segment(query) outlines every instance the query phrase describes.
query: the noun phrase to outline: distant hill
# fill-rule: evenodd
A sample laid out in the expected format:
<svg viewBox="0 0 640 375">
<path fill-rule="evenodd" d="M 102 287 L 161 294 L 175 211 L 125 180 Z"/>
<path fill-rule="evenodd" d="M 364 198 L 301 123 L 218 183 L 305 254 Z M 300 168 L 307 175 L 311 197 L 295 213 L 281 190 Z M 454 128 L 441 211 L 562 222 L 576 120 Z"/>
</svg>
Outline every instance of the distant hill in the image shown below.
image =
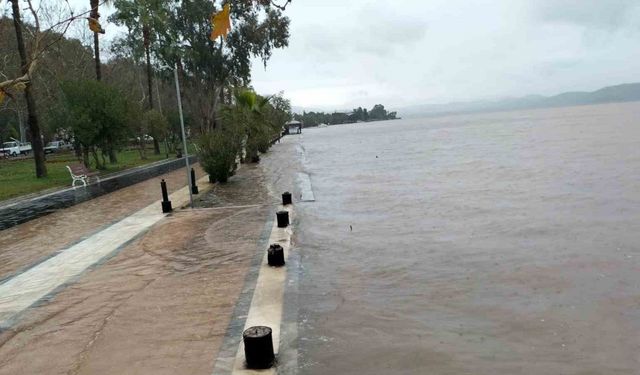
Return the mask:
<svg viewBox="0 0 640 375">
<path fill-rule="evenodd" d="M 522 109 L 545 108 L 620 102 L 640 101 L 640 83 L 630 83 L 607 87 L 591 92 L 568 92 L 548 97 L 537 95 L 532 95 L 519 98 L 515 98 L 492 101 L 459 102 L 446 104 L 412 106 L 397 110 L 405 117 L 416 117 L 421 116 L 476 112 L 504 111 Z"/>
</svg>

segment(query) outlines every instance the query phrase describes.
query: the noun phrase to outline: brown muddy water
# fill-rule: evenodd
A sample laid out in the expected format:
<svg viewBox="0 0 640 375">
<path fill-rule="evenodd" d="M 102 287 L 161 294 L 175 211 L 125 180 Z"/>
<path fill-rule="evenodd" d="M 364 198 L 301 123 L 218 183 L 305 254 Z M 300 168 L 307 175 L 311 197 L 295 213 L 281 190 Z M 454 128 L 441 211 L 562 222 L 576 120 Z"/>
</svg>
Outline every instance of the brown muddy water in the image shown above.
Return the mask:
<svg viewBox="0 0 640 375">
<path fill-rule="evenodd" d="M 286 292 L 298 301 L 291 314 L 297 322 L 297 339 L 284 349 L 297 352 L 299 374 L 640 374 L 640 103 L 629 103 L 346 125 L 306 130 L 295 142 L 302 161 L 301 171 L 309 174 L 316 201 L 296 203 L 296 250 L 299 258 L 295 275 L 297 287 Z"/>
</svg>

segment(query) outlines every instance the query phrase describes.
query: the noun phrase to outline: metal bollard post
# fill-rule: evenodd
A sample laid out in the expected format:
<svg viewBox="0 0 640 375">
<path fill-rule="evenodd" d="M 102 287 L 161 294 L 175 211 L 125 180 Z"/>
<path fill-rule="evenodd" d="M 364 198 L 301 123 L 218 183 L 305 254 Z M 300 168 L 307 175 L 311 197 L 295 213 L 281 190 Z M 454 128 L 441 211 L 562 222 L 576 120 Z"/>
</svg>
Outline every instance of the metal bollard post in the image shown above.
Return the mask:
<svg viewBox="0 0 640 375">
<path fill-rule="evenodd" d="M 268 265 L 274 267 L 281 267 L 285 265 L 284 250 L 282 246 L 278 244 L 271 244 L 268 250 Z"/>
<path fill-rule="evenodd" d="M 252 369 L 267 369 L 272 367 L 275 359 L 272 337 L 272 330 L 270 327 L 262 326 L 254 326 L 247 329 L 243 332 L 243 338 L 245 355 L 247 368 Z"/>
<path fill-rule="evenodd" d="M 292 204 L 292 195 L 290 192 L 286 192 L 282 194 L 282 204 L 284 205 L 288 205 Z"/>
<path fill-rule="evenodd" d="M 289 224 L 289 215 L 288 211 L 279 211 L 276 213 L 277 217 L 277 227 L 282 228 L 286 228 Z"/>
<path fill-rule="evenodd" d="M 193 168 L 191 168 L 191 172 L 192 190 L 192 194 L 198 194 L 198 188 L 196 184 L 196 179 L 195 172 Z"/>
<path fill-rule="evenodd" d="M 161 180 L 162 201 L 161 203 L 162 207 L 162 211 L 163 213 L 167 213 L 172 211 L 172 206 L 171 202 L 168 197 L 168 195 L 166 183 L 164 179 Z"/>
</svg>

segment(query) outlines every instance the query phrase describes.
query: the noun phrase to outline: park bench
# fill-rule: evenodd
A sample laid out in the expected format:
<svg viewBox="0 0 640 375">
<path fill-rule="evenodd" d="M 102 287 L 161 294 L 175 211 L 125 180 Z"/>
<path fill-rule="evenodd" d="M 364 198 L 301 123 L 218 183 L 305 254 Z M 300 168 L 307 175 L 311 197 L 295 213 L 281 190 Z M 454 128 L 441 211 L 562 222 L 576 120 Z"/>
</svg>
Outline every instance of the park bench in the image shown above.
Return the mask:
<svg viewBox="0 0 640 375">
<path fill-rule="evenodd" d="M 93 172 L 89 170 L 82 164 L 73 164 L 66 166 L 70 173 L 72 178 L 72 186 L 75 190 L 75 185 L 76 181 L 82 182 L 85 188 L 89 178 L 95 176 L 97 181 L 99 182 L 98 172 Z"/>
</svg>

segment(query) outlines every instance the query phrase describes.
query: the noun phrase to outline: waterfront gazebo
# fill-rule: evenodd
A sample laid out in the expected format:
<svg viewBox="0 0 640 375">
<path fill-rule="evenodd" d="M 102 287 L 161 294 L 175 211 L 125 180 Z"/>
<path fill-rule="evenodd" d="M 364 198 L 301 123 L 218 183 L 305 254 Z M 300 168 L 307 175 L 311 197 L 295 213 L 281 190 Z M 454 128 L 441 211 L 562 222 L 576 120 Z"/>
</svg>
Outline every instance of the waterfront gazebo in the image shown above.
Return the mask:
<svg viewBox="0 0 640 375">
<path fill-rule="evenodd" d="M 285 124 L 285 134 L 301 134 L 303 125 L 300 121 L 294 120 L 290 121 Z"/>
</svg>

